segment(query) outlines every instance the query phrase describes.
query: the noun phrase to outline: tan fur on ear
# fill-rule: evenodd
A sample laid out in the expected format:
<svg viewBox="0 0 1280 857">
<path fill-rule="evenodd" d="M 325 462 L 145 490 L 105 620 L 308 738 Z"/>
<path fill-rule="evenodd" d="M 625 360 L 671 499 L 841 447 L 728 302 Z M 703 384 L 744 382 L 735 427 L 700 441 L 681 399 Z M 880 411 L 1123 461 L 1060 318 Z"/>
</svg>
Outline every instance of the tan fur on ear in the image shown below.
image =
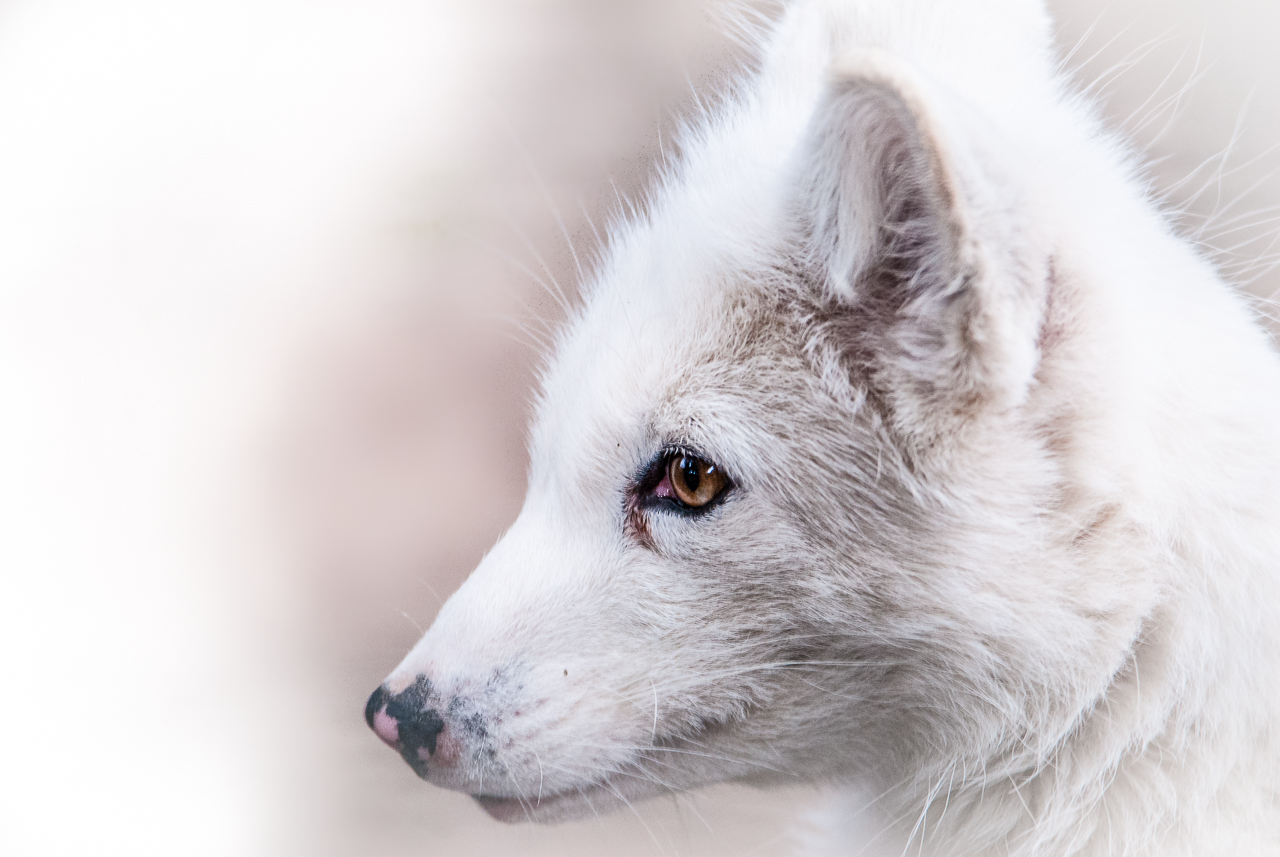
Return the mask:
<svg viewBox="0 0 1280 857">
<path fill-rule="evenodd" d="M 814 248 L 829 270 L 828 286 L 833 296 L 850 297 L 860 267 L 875 263 L 877 250 L 883 247 L 881 218 L 886 214 L 886 183 L 898 178 L 916 181 L 946 234 L 940 236 L 959 262 L 970 234 L 944 143 L 945 136 L 927 103 L 919 76 L 900 59 L 879 49 L 863 49 L 842 54 L 829 71 L 827 96 L 817 115 L 814 158 L 829 157 L 826 168 L 838 167 L 844 180 L 839 196 L 833 199 L 842 209 L 825 213 L 838 219 L 828 240 L 847 246 Z M 886 176 L 887 160 L 910 154 L 921 176 Z"/>
<path fill-rule="evenodd" d="M 837 327 L 844 342 L 827 340 L 828 349 L 851 351 L 884 402 L 892 403 L 892 420 L 927 444 L 990 405 L 1000 408 L 1020 401 L 1033 373 L 1048 259 L 1012 216 L 1009 201 L 987 202 L 1005 190 L 988 166 L 997 159 L 976 154 L 968 126 L 981 122 L 955 109 L 955 100 L 931 92 L 931 84 L 905 61 L 874 48 L 845 53 L 834 63 L 804 151 L 799 209 L 803 264 L 822 287 L 832 315 L 848 315 Z"/>
</svg>

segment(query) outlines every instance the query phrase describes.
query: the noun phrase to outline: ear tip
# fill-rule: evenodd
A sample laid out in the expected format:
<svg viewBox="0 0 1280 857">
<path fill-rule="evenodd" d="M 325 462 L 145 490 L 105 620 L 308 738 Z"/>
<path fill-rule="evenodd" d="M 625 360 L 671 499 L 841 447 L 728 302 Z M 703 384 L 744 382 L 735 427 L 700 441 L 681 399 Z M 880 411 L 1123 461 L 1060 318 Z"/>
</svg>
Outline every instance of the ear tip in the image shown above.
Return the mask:
<svg viewBox="0 0 1280 857">
<path fill-rule="evenodd" d="M 860 47 L 840 53 L 828 69 L 828 78 L 835 84 L 860 82 L 885 84 L 896 89 L 903 85 L 910 87 L 915 76 L 906 60 L 880 47 Z"/>
<path fill-rule="evenodd" d="M 879 47 L 861 47 L 841 54 L 832 62 L 828 70 L 829 85 L 836 97 L 855 90 L 878 90 L 880 94 L 903 105 L 912 115 L 917 125 L 924 126 L 933 112 L 928 106 L 938 99 L 928 97 L 929 88 L 920 71 L 909 60 Z"/>
</svg>

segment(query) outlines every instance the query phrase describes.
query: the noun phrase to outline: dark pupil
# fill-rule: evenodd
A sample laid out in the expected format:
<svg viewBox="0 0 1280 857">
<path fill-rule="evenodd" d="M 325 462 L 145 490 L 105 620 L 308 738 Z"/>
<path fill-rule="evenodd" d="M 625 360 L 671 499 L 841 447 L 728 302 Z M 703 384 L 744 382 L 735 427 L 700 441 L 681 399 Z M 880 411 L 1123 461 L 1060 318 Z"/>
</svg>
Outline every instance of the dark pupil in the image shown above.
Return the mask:
<svg viewBox="0 0 1280 857">
<path fill-rule="evenodd" d="M 689 457 L 682 457 L 679 468 L 683 480 L 689 492 L 695 494 L 697 492 L 701 477 L 701 470 L 698 459 Z"/>
</svg>

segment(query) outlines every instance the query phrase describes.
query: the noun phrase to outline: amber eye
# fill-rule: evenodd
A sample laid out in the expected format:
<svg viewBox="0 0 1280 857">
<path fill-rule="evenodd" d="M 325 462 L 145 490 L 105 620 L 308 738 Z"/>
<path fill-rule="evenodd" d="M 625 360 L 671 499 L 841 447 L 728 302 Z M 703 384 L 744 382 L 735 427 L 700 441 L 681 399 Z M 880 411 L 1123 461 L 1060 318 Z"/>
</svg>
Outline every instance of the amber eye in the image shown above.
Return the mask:
<svg viewBox="0 0 1280 857">
<path fill-rule="evenodd" d="M 703 459 L 688 455 L 677 455 L 670 460 L 667 474 L 676 498 L 685 505 L 691 508 L 699 508 L 707 505 L 719 495 L 727 483 L 727 479 L 715 465 Z"/>
</svg>

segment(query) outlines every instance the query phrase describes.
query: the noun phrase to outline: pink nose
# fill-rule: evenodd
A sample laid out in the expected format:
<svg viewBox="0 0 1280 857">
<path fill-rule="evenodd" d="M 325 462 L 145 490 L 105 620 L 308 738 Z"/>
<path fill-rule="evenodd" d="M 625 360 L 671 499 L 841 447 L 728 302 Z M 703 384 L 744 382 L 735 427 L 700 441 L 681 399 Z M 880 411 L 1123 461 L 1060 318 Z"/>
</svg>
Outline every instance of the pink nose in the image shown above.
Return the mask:
<svg viewBox="0 0 1280 857">
<path fill-rule="evenodd" d="M 394 749 L 399 749 L 399 723 L 383 710 L 379 710 L 374 713 L 371 724 L 374 732 L 386 743 Z"/>
</svg>

